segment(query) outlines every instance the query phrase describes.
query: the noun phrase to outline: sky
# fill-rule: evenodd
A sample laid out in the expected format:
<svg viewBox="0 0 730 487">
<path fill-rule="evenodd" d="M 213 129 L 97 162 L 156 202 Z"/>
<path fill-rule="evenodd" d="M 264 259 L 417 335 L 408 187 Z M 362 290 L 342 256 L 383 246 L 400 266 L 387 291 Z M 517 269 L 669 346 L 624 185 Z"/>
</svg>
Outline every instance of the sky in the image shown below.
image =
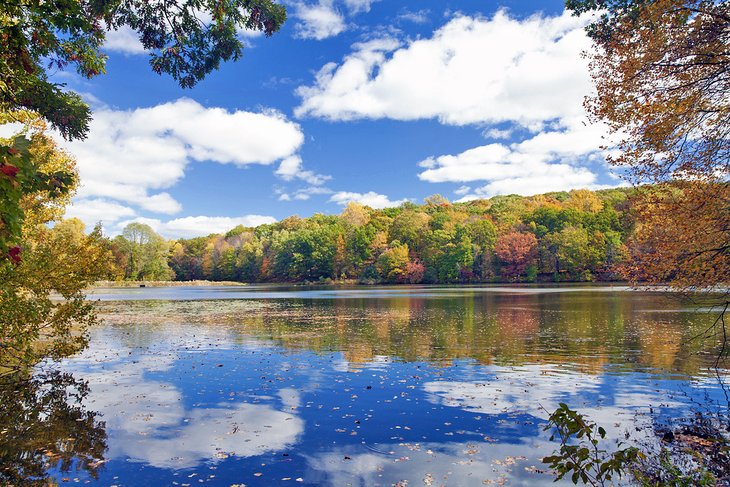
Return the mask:
<svg viewBox="0 0 730 487">
<path fill-rule="evenodd" d="M 239 224 L 250 226 L 273 222 L 291 215 L 336 214 L 351 200 L 379 209 L 439 193 L 455 202 L 513 193 L 525 195 L 579 188 L 598 189 L 622 184 L 605 164 L 605 127 L 588 122 L 582 102 L 593 91 L 586 60 L 581 54 L 592 47 L 583 30 L 587 20 L 565 13 L 561 1 L 463 1 L 327 0 L 295 2 L 287 0 L 288 19 L 282 29 L 271 37 L 241 32 L 246 48 L 240 61 L 224 64 L 192 89 L 181 89 L 171 78 L 151 72 L 147 56 L 132 31 L 110 32 L 104 49 L 109 56 L 106 74 L 87 81 L 70 72 L 55 73 L 52 79 L 81 93 L 93 108 L 94 117 L 87 140 L 60 143 L 76 157 L 82 183 L 66 215 L 80 218 L 89 226 L 101 220 L 108 235 L 118 234 L 130 221 L 144 221 L 167 238 L 184 238 L 226 231 Z"/>
</svg>

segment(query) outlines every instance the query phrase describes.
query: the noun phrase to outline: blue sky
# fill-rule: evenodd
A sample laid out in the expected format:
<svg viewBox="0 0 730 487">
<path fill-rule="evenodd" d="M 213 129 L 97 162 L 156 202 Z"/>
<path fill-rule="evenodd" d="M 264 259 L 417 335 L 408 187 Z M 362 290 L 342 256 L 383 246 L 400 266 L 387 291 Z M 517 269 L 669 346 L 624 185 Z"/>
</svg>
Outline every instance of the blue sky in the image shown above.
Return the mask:
<svg viewBox="0 0 730 487">
<path fill-rule="evenodd" d="M 579 52 L 590 47 L 583 30 L 586 20 L 569 16 L 558 1 L 467 2 L 367 0 L 323 0 L 287 3 L 288 19 L 282 30 L 270 38 L 242 33 L 246 46 L 242 60 L 224 65 L 191 90 L 180 89 L 171 78 L 154 74 L 133 34 L 121 31 L 109 36 L 107 74 L 88 81 L 66 72 L 54 78 L 85 95 L 95 110 L 89 139 L 63 144 L 77 158 L 83 184 L 67 215 L 81 217 L 89 225 L 101 220 L 112 235 L 133 219 L 147 222 L 168 238 L 187 237 L 226 230 L 240 223 L 252 225 L 280 219 L 293 214 L 338 213 L 349 200 L 382 207 L 439 193 L 454 201 L 506 193 L 533 194 L 553 190 L 615 186 L 621 182 L 609 173 L 600 149 L 605 128 L 586 122 L 581 100 L 592 90 L 586 64 Z"/>
</svg>

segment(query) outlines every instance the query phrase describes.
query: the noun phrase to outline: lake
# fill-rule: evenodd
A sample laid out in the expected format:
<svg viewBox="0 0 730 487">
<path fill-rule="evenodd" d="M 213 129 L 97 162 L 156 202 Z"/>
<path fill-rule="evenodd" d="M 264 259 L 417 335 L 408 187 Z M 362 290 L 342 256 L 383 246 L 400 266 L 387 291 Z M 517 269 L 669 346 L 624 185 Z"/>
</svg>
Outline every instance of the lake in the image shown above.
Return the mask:
<svg viewBox="0 0 730 487">
<path fill-rule="evenodd" d="M 316 288 L 269 286 L 96 289 L 89 298 L 98 299 L 102 322 L 90 330 L 90 346 L 83 352 L 51 366 L 66 380 L 57 390 L 43 382 L 29 393 L 40 405 L 36 418 L 54 418 L 53 427 L 44 427 L 35 441 L 24 437 L 7 399 L 0 420 L 0 430 L 14 430 L 22 440 L 0 446 L 6 466 L 42 475 L 44 470 L 59 482 L 109 486 L 280 485 L 372 486 L 409 485 L 553 485 L 553 477 L 539 460 L 557 447 L 543 428 L 549 415 L 562 401 L 605 427 L 611 439 L 657 445 L 656 426 L 686 418 L 692 408 L 727 408 L 728 402 L 713 368 L 716 342 L 696 339 L 715 319 L 715 314 L 665 294 L 599 286 L 523 287 L 388 287 Z M 70 456 L 40 448 L 42 439 L 67 449 Z M 68 391 L 79 389 L 85 393 L 82 403 L 72 406 Z"/>
</svg>

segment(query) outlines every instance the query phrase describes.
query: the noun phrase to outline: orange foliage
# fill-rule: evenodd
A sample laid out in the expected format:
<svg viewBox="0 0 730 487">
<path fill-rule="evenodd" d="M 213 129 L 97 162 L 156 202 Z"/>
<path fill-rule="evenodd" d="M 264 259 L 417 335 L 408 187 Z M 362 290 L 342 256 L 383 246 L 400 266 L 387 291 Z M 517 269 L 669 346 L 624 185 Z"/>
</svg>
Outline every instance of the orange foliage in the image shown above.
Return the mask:
<svg viewBox="0 0 730 487">
<path fill-rule="evenodd" d="M 625 275 L 633 281 L 654 284 L 668 283 L 677 288 L 687 290 L 714 288 L 719 289 L 730 282 L 730 186 L 726 183 L 709 184 L 678 182 L 647 189 L 635 204 L 639 217 L 634 237 L 630 243 L 631 263 L 624 269 Z"/>
<path fill-rule="evenodd" d="M 505 277 L 512 279 L 518 278 L 524 274 L 528 266 L 534 263 L 537 256 L 537 247 L 538 243 L 536 237 L 531 233 L 526 233 L 512 232 L 501 236 L 497 239 L 494 250 L 495 254 L 503 263 L 502 272 Z"/>
<path fill-rule="evenodd" d="M 611 163 L 628 168 L 627 176 L 635 183 L 659 183 L 658 187 L 644 190 L 634 202 L 638 216 L 636 233 L 631 246 L 632 264 L 625 269 L 627 277 L 636 282 L 665 283 L 684 290 L 720 288 L 730 283 L 730 136 L 730 44 L 730 7 L 728 3 L 703 0 L 658 0 L 636 4 L 626 10 L 616 10 L 608 23 L 599 26 L 592 36 L 598 49 L 591 57 L 591 71 L 598 93 L 585 104 L 593 117 L 608 124 L 616 140 L 619 155 L 608 159 Z"/>
</svg>

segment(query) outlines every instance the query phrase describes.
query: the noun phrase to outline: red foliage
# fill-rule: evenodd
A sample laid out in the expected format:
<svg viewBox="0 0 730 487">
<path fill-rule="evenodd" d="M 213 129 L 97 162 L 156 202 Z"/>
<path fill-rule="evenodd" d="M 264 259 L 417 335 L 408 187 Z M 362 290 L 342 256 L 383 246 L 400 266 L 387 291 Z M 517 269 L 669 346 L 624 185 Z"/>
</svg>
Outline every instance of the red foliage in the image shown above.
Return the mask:
<svg viewBox="0 0 730 487">
<path fill-rule="evenodd" d="M 515 279 L 524 274 L 528 266 L 534 263 L 537 256 L 537 247 L 538 243 L 534 234 L 528 233 L 512 232 L 501 236 L 497 239 L 494 250 L 495 253 L 502 263 L 502 275 L 507 278 Z"/>
<path fill-rule="evenodd" d="M 425 271 L 425 267 L 420 261 L 416 260 L 412 260 L 407 263 L 404 278 L 405 281 L 412 284 L 420 283 L 423 279 Z"/>
<path fill-rule="evenodd" d="M 19 264 L 22 260 L 21 251 L 22 253 L 22 248 L 19 246 L 13 246 L 15 247 L 11 247 L 8 251 L 8 258 L 15 264 Z"/>
<path fill-rule="evenodd" d="M 16 177 L 18 172 L 19 172 L 19 168 L 13 165 L 7 164 L 3 164 L 5 165 L 0 166 L 0 172 L 11 178 L 15 178 Z"/>
</svg>

